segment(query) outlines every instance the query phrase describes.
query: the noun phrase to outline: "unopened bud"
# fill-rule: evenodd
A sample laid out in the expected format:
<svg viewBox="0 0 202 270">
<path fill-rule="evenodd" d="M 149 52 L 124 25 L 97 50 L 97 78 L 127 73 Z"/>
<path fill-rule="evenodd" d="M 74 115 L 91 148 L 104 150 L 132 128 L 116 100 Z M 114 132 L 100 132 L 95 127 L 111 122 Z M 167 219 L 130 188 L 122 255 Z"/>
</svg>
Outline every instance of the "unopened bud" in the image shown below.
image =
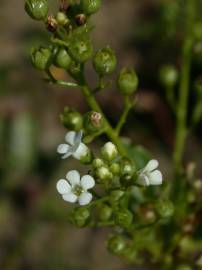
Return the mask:
<svg viewBox="0 0 202 270">
<path fill-rule="evenodd" d="M 95 133 L 100 131 L 103 127 L 104 123 L 103 118 L 101 113 L 96 112 L 92 111 L 93 112 L 88 112 L 84 117 L 84 128 L 90 133 Z"/>
<path fill-rule="evenodd" d="M 71 215 L 70 220 L 72 223 L 73 224 L 78 227 L 85 227 L 88 223 L 90 220 L 90 212 L 87 208 L 81 207 L 79 208 L 74 209 L 73 213 Z"/>
<path fill-rule="evenodd" d="M 85 24 L 87 20 L 87 19 L 85 14 L 77 14 L 75 18 L 77 24 L 80 25 L 80 26 Z"/>
<path fill-rule="evenodd" d="M 103 166 L 101 167 L 99 167 L 96 171 L 96 177 L 102 182 L 111 180 L 113 177 L 113 175 L 108 168 L 109 167 Z"/>
<path fill-rule="evenodd" d="M 50 32 L 54 33 L 57 29 L 58 24 L 57 21 L 53 16 L 54 15 L 49 15 L 47 21 L 47 28 Z"/>
<path fill-rule="evenodd" d="M 70 21 L 68 20 L 70 19 L 68 19 L 66 14 L 62 12 L 58 12 L 56 16 L 57 23 L 63 26 L 68 25 Z"/>
<path fill-rule="evenodd" d="M 114 235 L 112 236 L 108 239 L 108 241 L 107 246 L 109 251 L 114 254 L 121 254 L 124 250 L 126 246 L 126 243 L 123 237 Z"/>
<path fill-rule="evenodd" d="M 85 14 L 90 15 L 95 13 L 98 12 L 99 8 L 100 10 L 101 4 L 101 0 L 81 0 L 81 6 L 82 10 Z"/>
<path fill-rule="evenodd" d="M 46 70 L 51 64 L 52 60 L 52 51 L 48 48 L 40 47 L 38 48 L 32 48 L 31 51 L 31 56 L 32 64 L 33 64 L 35 68 L 42 70 Z"/>
<path fill-rule="evenodd" d="M 104 166 L 104 161 L 102 159 L 96 158 L 95 160 L 94 158 L 92 165 L 94 169 L 97 169 L 103 166 Z"/>
<path fill-rule="evenodd" d="M 25 9 L 26 11 L 30 17 L 36 20 L 45 20 L 47 17 L 49 8 L 48 7 L 48 1 L 46 0 L 26 0 L 25 5 Z"/>
<path fill-rule="evenodd" d="M 170 65 L 164 65 L 166 66 L 162 66 L 160 70 L 160 80 L 163 86 L 167 87 L 171 87 L 175 86 L 176 82 L 177 84 L 178 76 L 178 72 L 176 68 L 174 66 Z"/>
<path fill-rule="evenodd" d="M 107 142 L 101 149 L 101 154 L 103 158 L 104 159 L 109 162 L 114 160 L 118 155 L 118 151 L 116 146 L 111 142 Z"/>
<path fill-rule="evenodd" d="M 82 115 L 78 112 L 70 108 L 66 107 L 65 106 L 63 114 L 60 115 L 60 118 L 61 122 L 64 126 L 65 127 L 71 130 L 73 130 L 77 132 L 81 130 L 83 126 L 83 119 Z"/>
<path fill-rule="evenodd" d="M 112 214 L 112 210 L 111 207 L 110 207 L 107 205 L 101 205 L 98 210 L 98 216 L 101 221 L 108 221 L 110 218 Z"/>
<path fill-rule="evenodd" d="M 174 213 L 174 207 L 173 203 L 169 200 L 160 200 L 156 203 L 156 207 L 157 213 L 158 213 L 160 217 L 164 218 L 168 218 L 172 216 Z"/>
<path fill-rule="evenodd" d="M 134 70 L 133 69 L 129 69 L 125 68 L 123 69 L 122 69 L 119 75 L 118 80 L 118 87 L 121 93 L 125 95 L 130 95 L 134 93 L 137 89 L 138 85 L 138 78 Z"/>
<path fill-rule="evenodd" d="M 128 228 L 132 223 L 133 219 L 133 215 L 129 210 L 125 209 L 121 210 L 120 209 L 116 211 L 114 216 L 116 225 L 117 225 L 123 228 Z"/>
</svg>

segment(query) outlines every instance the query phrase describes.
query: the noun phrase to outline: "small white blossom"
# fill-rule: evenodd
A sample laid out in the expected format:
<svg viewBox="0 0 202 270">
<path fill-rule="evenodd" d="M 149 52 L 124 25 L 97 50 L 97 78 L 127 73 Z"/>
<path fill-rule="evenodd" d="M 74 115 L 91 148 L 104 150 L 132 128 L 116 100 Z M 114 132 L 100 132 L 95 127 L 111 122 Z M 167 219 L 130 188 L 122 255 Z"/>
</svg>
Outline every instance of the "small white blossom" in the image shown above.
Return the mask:
<svg viewBox="0 0 202 270">
<path fill-rule="evenodd" d="M 82 135 L 83 135 L 82 131 L 81 131 L 77 133 L 73 131 L 71 131 L 66 134 L 65 139 L 66 143 L 64 144 L 60 144 L 57 149 L 57 152 L 62 155 L 63 160 L 64 159 L 69 157 L 72 156 L 77 159 L 79 160 L 87 155 L 88 155 L 89 151 L 88 147 L 81 141 L 82 139 Z"/>
<path fill-rule="evenodd" d="M 60 179 L 57 183 L 56 187 L 58 192 L 62 195 L 62 198 L 66 201 L 71 203 L 75 203 L 77 202 L 81 205 L 86 205 L 90 203 L 92 199 L 92 194 L 87 191 L 95 186 L 95 182 L 93 177 L 89 175 L 84 175 L 84 176 L 80 178 L 80 176 L 79 172 L 75 170 L 72 170 L 67 173 L 66 178 L 68 180 L 62 179 Z"/>
<path fill-rule="evenodd" d="M 157 168 L 159 164 L 157 160 L 150 160 L 147 164 L 143 169 L 139 171 L 138 176 L 137 183 L 144 186 L 155 185 L 161 185 L 163 180 L 162 178 L 162 174 Z"/>
</svg>

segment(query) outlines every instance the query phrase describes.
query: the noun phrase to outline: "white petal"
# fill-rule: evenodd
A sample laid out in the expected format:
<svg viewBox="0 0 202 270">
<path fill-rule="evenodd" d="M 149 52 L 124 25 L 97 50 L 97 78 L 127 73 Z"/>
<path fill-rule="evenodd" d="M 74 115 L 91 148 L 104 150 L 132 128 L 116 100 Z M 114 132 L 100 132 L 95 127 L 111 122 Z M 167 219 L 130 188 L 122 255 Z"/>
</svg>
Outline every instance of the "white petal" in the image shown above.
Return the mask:
<svg viewBox="0 0 202 270">
<path fill-rule="evenodd" d="M 63 179 L 61 179 L 57 182 L 56 187 L 58 192 L 63 195 L 63 194 L 68 193 L 71 191 L 71 187 L 67 181 Z"/>
<path fill-rule="evenodd" d="M 89 204 L 92 199 L 92 194 L 88 192 L 85 192 L 81 194 L 78 200 L 79 200 L 79 204 L 81 205 L 85 205 Z"/>
<path fill-rule="evenodd" d="M 73 157 L 79 160 L 84 156 L 87 155 L 88 151 L 88 147 L 83 143 L 80 143 L 78 147 L 74 153 L 73 152 Z"/>
<path fill-rule="evenodd" d="M 150 175 L 149 180 L 151 185 L 161 185 L 162 183 L 162 179 L 163 181 L 162 173 L 158 170 L 156 170 L 150 173 Z"/>
<path fill-rule="evenodd" d="M 79 185 L 80 185 L 80 176 L 79 172 L 75 170 L 72 170 L 68 172 L 66 176 L 67 180 L 69 181 L 72 186 Z"/>
<path fill-rule="evenodd" d="M 79 145 L 81 142 L 83 134 L 83 131 L 82 130 L 80 131 L 77 133 L 76 132 L 75 141 L 74 139 L 75 144 Z"/>
<path fill-rule="evenodd" d="M 65 144 L 60 144 L 57 148 L 57 152 L 60 154 L 66 154 L 67 153 L 69 149 L 69 145 Z"/>
<path fill-rule="evenodd" d="M 71 131 L 67 133 L 65 137 L 65 141 L 69 144 L 73 146 L 75 141 L 76 133 L 75 131 Z"/>
<path fill-rule="evenodd" d="M 137 180 L 137 183 L 140 185 L 145 186 L 149 186 L 150 184 L 149 178 L 147 176 L 147 174 L 146 176 L 143 172 L 142 174 L 140 174 Z"/>
<path fill-rule="evenodd" d="M 73 203 L 77 202 L 78 198 L 79 197 L 74 194 L 74 193 L 70 192 L 72 193 L 69 193 L 62 195 L 62 198 L 66 201 L 72 203 Z"/>
<path fill-rule="evenodd" d="M 147 164 L 143 170 L 144 171 L 149 171 L 149 172 L 154 170 L 158 167 L 159 163 L 158 161 L 153 159 L 154 160 L 150 160 Z"/>
<path fill-rule="evenodd" d="M 89 175 L 86 175 L 82 177 L 81 180 L 81 185 L 84 190 L 87 190 L 93 188 L 95 185 L 95 181 L 93 177 Z"/>
</svg>

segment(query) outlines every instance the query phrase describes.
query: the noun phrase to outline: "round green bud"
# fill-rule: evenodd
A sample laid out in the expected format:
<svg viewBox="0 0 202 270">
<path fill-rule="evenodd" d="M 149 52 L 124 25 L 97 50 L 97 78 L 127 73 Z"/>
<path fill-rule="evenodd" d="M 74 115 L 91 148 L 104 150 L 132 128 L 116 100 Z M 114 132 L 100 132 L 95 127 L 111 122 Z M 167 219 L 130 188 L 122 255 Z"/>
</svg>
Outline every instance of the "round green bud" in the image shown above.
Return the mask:
<svg viewBox="0 0 202 270">
<path fill-rule="evenodd" d="M 114 175 L 119 175 L 121 169 L 119 164 L 117 163 L 113 163 L 109 168 L 110 170 L 113 174 Z"/>
<path fill-rule="evenodd" d="M 110 252 L 114 254 L 121 254 L 124 250 L 126 247 L 126 243 L 123 237 L 114 235 L 109 238 L 107 243 L 107 247 Z"/>
<path fill-rule="evenodd" d="M 113 177 L 113 175 L 110 171 L 108 167 L 104 166 L 100 167 L 96 170 L 96 172 L 95 173 L 97 178 L 102 182 L 111 180 Z"/>
<path fill-rule="evenodd" d="M 68 25 L 70 22 L 68 18 L 65 13 L 61 12 L 58 12 L 56 16 L 56 19 L 57 23 L 63 26 Z"/>
<path fill-rule="evenodd" d="M 41 70 L 45 70 L 51 65 L 52 61 L 52 51 L 48 48 L 41 47 L 39 48 L 32 48 L 31 51 L 31 60 L 34 67 Z"/>
<path fill-rule="evenodd" d="M 87 132 L 91 133 L 95 133 L 100 131 L 103 127 L 104 126 L 104 122 L 102 114 L 97 112 L 91 111 L 93 112 L 87 112 L 89 113 L 85 114 L 84 119 L 84 128 L 85 128 Z"/>
<path fill-rule="evenodd" d="M 78 227 L 84 227 L 89 223 L 90 219 L 90 212 L 87 208 L 81 207 L 79 208 L 74 209 L 74 210 L 70 218 L 71 223 Z"/>
<path fill-rule="evenodd" d="M 73 130 L 77 132 L 81 130 L 83 126 L 83 119 L 82 115 L 78 112 L 74 110 L 67 107 L 65 107 L 64 110 L 63 114 L 60 115 L 60 118 L 61 122 L 64 126 L 65 127 L 71 130 Z"/>
<path fill-rule="evenodd" d="M 174 213 L 174 207 L 173 203 L 169 200 L 160 200 L 156 203 L 156 207 L 155 207 L 158 214 L 161 218 L 167 218 L 171 217 Z"/>
<path fill-rule="evenodd" d="M 94 13 L 98 12 L 101 6 L 101 0 L 81 0 L 81 8 L 84 13 L 88 15 L 94 14 Z"/>
<path fill-rule="evenodd" d="M 92 165 L 94 169 L 97 169 L 104 166 L 105 165 L 103 160 L 98 158 L 96 158 L 95 160 L 94 158 Z"/>
<path fill-rule="evenodd" d="M 69 48 L 69 52 L 73 59 L 78 63 L 83 63 L 87 61 L 93 54 L 93 48 L 92 43 L 89 38 L 85 35 L 80 35 L 78 34 L 74 35 L 74 33 L 70 41 Z"/>
<path fill-rule="evenodd" d="M 101 154 L 104 160 L 108 161 L 109 162 L 113 161 L 117 156 L 118 158 L 118 151 L 116 146 L 111 142 L 107 142 L 101 149 Z"/>
<path fill-rule="evenodd" d="M 134 93 L 137 89 L 138 85 L 138 78 L 134 70 L 132 69 L 125 68 L 123 69 L 122 69 L 119 75 L 117 85 L 118 83 L 118 87 L 121 93 L 125 95 L 130 95 Z"/>
<path fill-rule="evenodd" d="M 81 67 L 79 63 L 75 63 L 73 60 L 69 67 L 68 71 L 70 75 L 74 78 L 76 78 L 80 75 Z"/>
<path fill-rule="evenodd" d="M 48 7 L 48 1 L 46 0 L 26 0 L 25 5 L 25 9 L 28 14 L 32 19 L 39 20 L 45 20 L 47 17 L 49 8 Z"/>
<path fill-rule="evenodd" d="M 107 75 L 112 73 L 115 69 L 117 64 L 117 60 L 114 52 L 115 51 L 108 47 L 103 49 L 102 49 L 98 51 L 94 57 L 93 61 L 93 65 L 96 72 L 101 76 Z"/>
<path fill-rule="evenodd" d="M 70 56 L 66 50 L 67 49 L 61 48 L 57 53 L 55 57 L 55 61 L 54 61 L 56 66 L 60 68 L 67 69 L 70 67 L 71 61 L 72 61 Z"/>
<path fill-rule="evenodd" d="M 177 84 L 178 76 L 178 72 L 176 68 L 174 66 L 170 65 L 165 65 L 161 67 L 160 72 L 160 80 L 163 86 L 167 87 L 171 87 L 175 86 L 176 82 Z"/>
<path fill-rule="evenodd" d="M 100 220 L 104 222 L 105 221 L 107 221 L 111 218 L 112 214 L 112 208 L 107 205 L 101 205 L 98 210 L 98 216 Z"/>
<path fill-rule="evenodd" d="M 123 228 L 127 228 L 132 224 L 133 220 L 133 215 L 129 210 L 125 209 L 124 210 L 120 210 L 116 211 L 114 217 L 116 225 L 117 225 Z"/>
</svg>

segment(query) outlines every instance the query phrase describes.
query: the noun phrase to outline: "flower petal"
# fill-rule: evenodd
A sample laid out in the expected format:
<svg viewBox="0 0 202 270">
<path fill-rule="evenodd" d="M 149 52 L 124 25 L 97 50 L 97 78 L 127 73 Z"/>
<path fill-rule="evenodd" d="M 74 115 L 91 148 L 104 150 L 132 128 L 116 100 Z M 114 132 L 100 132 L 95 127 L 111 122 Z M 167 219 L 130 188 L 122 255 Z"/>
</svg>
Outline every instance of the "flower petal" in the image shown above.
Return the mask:
<svg viewBox="0 0 202 270">
<path fill-rule="evenodd" d="M 75 131 L 71 131 L 67 133 L 65 137 L 65 141 L 72 146 L 73 146 L 75 142 L 76 132 Z"/>
<path fill-rule="evenodd" d="M 143 170 L 145 173 L 145 171 L 149 171 L 150 172 L 154 170 L 158 167 L 159 163 L 157 160 L 153 159 L 154 160 L 150 160 L 147 164 Z"/>
<path fill-rule="evenodd" d="M 77 202 L 78 198 L 79 197 L 74 194 L 74 193 L 70 192 L 72 193 L 69 193 L 62 195 L 62 198 L 66 201 L 72 203 L 73 203 Z"/>
<path fill-rule="evenodd" d="M 69 149 L 69 145 L 65 144 L 60 144 L 57 148 L 57 152 L 60 154 L 66 154 L 67 153 Z"/>
<path fill-rule="evenodd" d="M 85 144 L 81 142 L 76 150 L 73 154 L 73 157 L 79 160 L 81 159 L 81 157 L 85 156 L 88 152 L 88 148 Z"/>
<path fill-rule="evenodd" d="M 79 204 L 81 205 L 85 205 L 89 204 L 92 199 L 92 194 L 88 192 L 85 192 L 81 194 L 78 199 L 79 200 Z"/>
<path fill-rule="evenodd" d="M 71 191 L 71 187 L 67 181 L 63 179 L 61 179 L 57 182 L 56 187 L 58 192 L 62 195 L 70 192 Z"/>
<path fill-rule="evenodd" d="M 150 173 L 150 175 L 149 180 L 151 185 L 161 185 L 163 180 L 162 173 L 158 170 L 156 170 Z"/>
<path fill-rule="evenodd" d="M 141 173 L 138 178 L 137 180 L 137 184 L 144 186 L 149 186 L 150 184 L 149 178 L 148 178 L 146 174 L 142 173 Z"/>
<path fill-rule="evenodd" d="M 80 176 L 79 172 L 75 170 L 72 170 L 68 172 L 66 176 L 67 179 L 73 187 L 76 185 L 80 185 Z"/>
<path fill-rule="evenodd" d="M 82 177 L 81 180 L 81 185 L 84 190 L 87 190 L 93 188 L 95 185 L 95 181 L 93 177 L 89 175 L 86 175 Z"/>
</svg>

